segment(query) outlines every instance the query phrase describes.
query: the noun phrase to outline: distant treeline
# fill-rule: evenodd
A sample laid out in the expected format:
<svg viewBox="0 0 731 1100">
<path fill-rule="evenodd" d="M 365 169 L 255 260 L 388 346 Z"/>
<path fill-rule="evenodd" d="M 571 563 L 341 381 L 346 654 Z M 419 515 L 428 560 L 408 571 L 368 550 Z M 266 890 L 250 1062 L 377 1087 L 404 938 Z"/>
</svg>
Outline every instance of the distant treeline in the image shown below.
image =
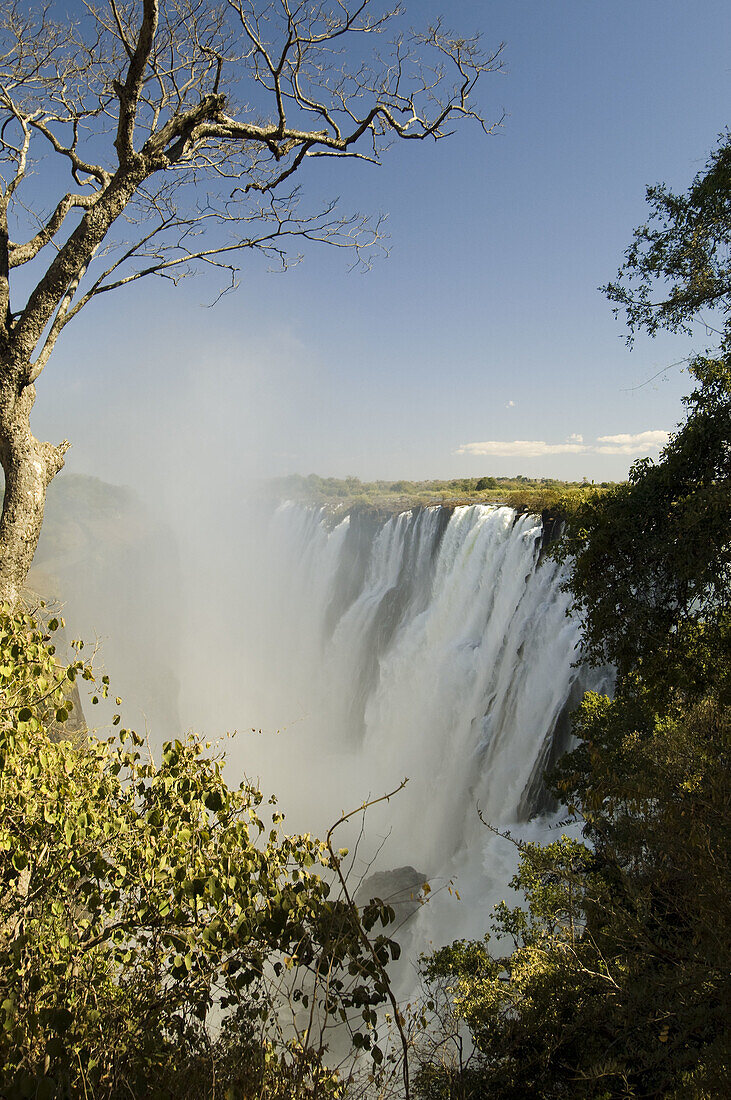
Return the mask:
<svg viewBox="0 0 731 1100">
<path fill-rule="evenodd" d="M 509 477 L 487 476 L 446 480 L 410 481 L 406 480 L 362 482 L 358 477 L 325 478 L 315 474 L 304 476 L 295 474 L 269 480 L 266 486 L 279 497 L 347 508 L 361 505 L 382 508 L 401 508 L 417 505 L 487 503 L 507 504 L 519 510 L 541 511 L 569 507 L 574 500 L 583 499 L 588 492 L 610 488 L 616 483 L 602 482 L 600 486 L 588 481 L 565 481 L 549 478 L 533 479 L 520 475 Z"/>
</svg>

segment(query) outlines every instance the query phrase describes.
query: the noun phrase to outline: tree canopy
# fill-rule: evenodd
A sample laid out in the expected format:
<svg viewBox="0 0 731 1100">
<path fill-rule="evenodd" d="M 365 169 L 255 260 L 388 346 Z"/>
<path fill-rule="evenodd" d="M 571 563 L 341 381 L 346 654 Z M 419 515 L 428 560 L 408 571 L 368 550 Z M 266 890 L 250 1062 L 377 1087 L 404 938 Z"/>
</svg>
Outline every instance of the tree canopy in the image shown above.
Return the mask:
<svg viewBox="0 0 731 1100">
<path fill-rule="evenodd" d="M 694 321 L 710 322 L 700 311 L 709 309 L 720 318 L 719 347 L 691 357 L 687 369 L 697 385 L 684 400 L 688 413 L 655 464 L 646 458 L 632 465 L 628 482 L 602 497 L 590 495 L 574 512 L 564 550 L 574 563 L 569 585 L 585 627 L 585 643 L 591 659 L 613 662 L 622 676 L 634 670 L 661 688 L 714 682 L 719 689 L 731 648 L 731 282 L 728 269 L 731 244 L 731 138 L 727 132 L 685 195 L 677 196 L 661 185 L 647 189 L 651 221 L 638 229 L 616 282 L 605 288 L 609 297 L 626 310 L 630 332 L 685 329 Z"/>
<path fill-rule="evenodd" d="M 637 229 L 616 279 L 604 288 L 608 296 L 627 317 L 630 336 L 640 330 L 654 335 L 660 329 L 688 332 L 690 323 L 697 319 L 702 309 L 719 312 L 726 344 L 731 332 L 731 265 L 728 246 L 731 235 L 731 134 L 726 130 L 702 171 L 696 176 L 686 194 L 678 196 L 662 184 L 647 188 L 647 200 L 651 210 L 648 222 Z"/>
<path fill-rule="evenodd" d="M 704 1100 L 725 1094 L 729 1070 L 729 907 L 729 739 L 731 732 L 731 353 L 728 330 L 731 181 L 727 135 L 685 197 L 676 197 L 660 186 L 647 192 L 659 228 L 640 228 L 610 298 L 626 307 L 631 330 L 685 327 L 707 305 L 726 318 L 719 349 L 694 357 L 689 366 L 697 385 L 686 400 L 687 416 L 657 460 L 636 462 L 627 483 L 586 495 L 570 511 L 562 552 L 571 569 L 568 585 L 583 621 L 587 661 L 613 663 L 617 672 L 615 697 L 586 694 L 573 721 L 577 745 L 560 760 L 548 782 L 573 824 L 581 826 L 582 840 L 566 836 L 548 845 L 517 843 L 521 862 L 512 886 L 523 893 L 525 905 L 496 907 L 491 934 L 510 943 L 507 955 L 484 942 L 452 944 L 424 961 L 424 974 L 439 1002 L 469 1027 L 476 1052 L 466 1064 L 425 1058 L 416 1083 L 423 1098 L 471 1097 L 615 1100 L 645 1097 Z M 655 299 L 658 281 L 670 283 L 670 293 Z"/>
<path fill-rule="evenodd" d="M 45 632 L 31 615 L 0 612 L 0 998 L 0 1093 L 20 1097 L 205 1097 L 224 1094 L 232 1099 L 341 1095 L 355 1067 L 349 1057 L 354 1049 L 369 1050 L 375 1071 L 385 1058 L 378 1043 L 376 1008 L 389 998 L 384 966 L 399 947 L 377 930 L 392 921 L 394 913 L 378 901 L 359 909 L 335 887 L 344 853 L 307 835 L 286 836 L 276 803 L 245 782 L 233 790 L 224 780 L 221 760 L 194 737 L 165 743 L 158 762 L 136 732 L 125 729 L 106 740 L 61 736 L 73 707 L 72 692 L 77 681 L 106 694 L 109 685 L 79 656 L 67 666 L 58 662 L 52 640 L 56 618 Z M 350 1036 L 339 1054 L 327 1050 L 335 1023 Z"/>
<path fill-rule="evenodd" d="M 613 663 L 623 677 L 635 671 L 662 692 L 683 685 L 688 692 L 713 682 L 719 690 L 727 666 L 717 658 L 731 656 L 731 363 L 731 355 L 725 353 L 718 358 L 697 357 L 689 367 L 698 384 L 686 401 L 687 419 L 671 437 L 657 464 L 646 458 L 633 465 L 628 481 L 604 494 L 585 495 L 575 506 L 560 552 L 573 561 L 569 586 L 584 624 L 584 642 L 591 661 Z"/>
</svg>

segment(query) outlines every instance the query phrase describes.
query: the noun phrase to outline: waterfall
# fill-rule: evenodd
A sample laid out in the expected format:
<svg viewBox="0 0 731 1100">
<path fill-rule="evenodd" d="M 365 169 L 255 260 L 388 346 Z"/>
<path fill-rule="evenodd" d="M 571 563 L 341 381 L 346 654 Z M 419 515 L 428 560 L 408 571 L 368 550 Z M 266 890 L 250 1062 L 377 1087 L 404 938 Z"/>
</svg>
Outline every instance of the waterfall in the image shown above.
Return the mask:
<svg viewBox="0 0 731 1100">
<path fill-rule="evenodd" d="M 497 827 L 521 827 L 523 835 L 544 835 L 552 809 L 542 784 L 543 771 L 568 742 L 568 714 L 585 688 L 586 671 L 577 668 L 579 625 L 568 614 L 568 597 L 561 589 L 561 565 L 542 554 L 541 518 L 496 506 L 426 507 L 388 516 L 356 511 L 338 522 L 328 510 L 287 503 L 279 505 L 256 540 L 256 558 L 243 569 L 248 580 L 240 597 L 236 643 L 239 655 L 238 712 L 244 703 L 253 730 L 236 741 L 231 766 L 258 776 L 266 790 L 276 790 L 291 827 L 322 833 L 340 814 L 409 780 L 406 788 L 390 801 L 369 811 L 364 830 L 345 839 L 356 846 L 352 872 L 356 879 L 375 870 L 409 864 L 426 874 L 434 890 L 452 880 L 463 904 L 445 890 L 409 924 L 420 950 L 429 942 L 485 933 L 491 901 L 502 898 L 516 858 L 512 846 L 486 829 L 477 812 Z"/>
</svg>

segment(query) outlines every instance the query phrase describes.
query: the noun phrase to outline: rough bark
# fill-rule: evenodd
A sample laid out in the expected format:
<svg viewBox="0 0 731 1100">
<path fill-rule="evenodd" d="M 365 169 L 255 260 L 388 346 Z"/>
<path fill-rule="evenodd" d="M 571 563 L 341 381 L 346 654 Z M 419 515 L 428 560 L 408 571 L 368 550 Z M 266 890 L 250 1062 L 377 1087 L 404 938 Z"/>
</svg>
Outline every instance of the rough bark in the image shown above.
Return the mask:
<svg viewBox="0 0 731 1100">
<path fill-rule="evenodd" d="M 103 196 L 86 214 L 54 259 L 30 296 L 22 315 L 14 322 L 8 306 L 0 327 L 0 461 L 6 478 L 0 527 L 0 601 L 14 606 L 20 597 L 40 537 L 47 487 L 64 464 L 64 456 L 70 445 L 67 440 L 57 446 L 36 439 L 30 428 L 30 415 L 35 399 L 35 379 L 46 362 L 43 353 L 33 362 L 32 357 L 47 325 L 63 300 L 74 289 L 98 247 L 147 173 L 142 165 L 135 165 L 135 170 L 117 173 Z M 0 287 L 7 286 L 7 248 L 0 250 L 5 259 L 0 270 Z M 0 228 L 4 228 L 4 218 L 0 218 Z"/>
<path fill-rule="evenodd" d="M 5 489 L 0 527 L 0 602 L 15 605 L 18 601 L 35 553 L 42 524 L 47 486 L 64 464 L 64 455 L 70 444 L 65 441 L 57 447 L 36 439 L 31 432 L 29 418 L 35 398 L 35 387 L 31 384 L 19 388 L 13 382 L 14 371 L 7 369 L 7 364 L 0 364 L 0 459 L 5 477 Z"/>
</svg>

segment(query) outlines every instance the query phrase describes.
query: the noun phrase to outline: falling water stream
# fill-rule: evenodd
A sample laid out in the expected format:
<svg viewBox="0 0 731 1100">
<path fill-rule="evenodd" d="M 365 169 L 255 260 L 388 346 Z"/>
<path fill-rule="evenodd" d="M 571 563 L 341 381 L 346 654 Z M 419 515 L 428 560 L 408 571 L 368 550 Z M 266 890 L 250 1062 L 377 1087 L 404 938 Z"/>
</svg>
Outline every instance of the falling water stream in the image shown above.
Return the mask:
<svg viewBox="0 0 731 1100">
<path fill-rule="evenodd" d="M 338 521 L 330 511 L 286 502 L 269 515 L 243 578 L 237 639 L 241 675 L 238 702 L 256 730 L 239 733 L 232 750 L 230 767 L 259 778 L 265 789 L 277 791 L 290 827 L 321 833 L 344 812 L 409 781 L 399 795 L 369 811 L 359 840 L 360 824 L 341 840 L 355 849 L 351 873 L 356 881 L 373 872 L 411 865 L 430 881 L 433 899 L 413 916 L 403 934 L 416 952 L 463 935 L 482 935 L 488 928 L 491 905 L 503 897 L 516 860 L 512 846 L 486 829 L 480 818 L 528 836 L 545 837 L 555 813 L 541 781 L 545 769 L 569 741 L 568 715 L 586 686 L 586 672 L 576 667 L 580 627 L 567 613 L 569 597 L 560 589 L 561 565 L 542 553 L 541 518 L 496 506 L 426 507 L 387 516 L 357 511 Z"/>
</svg>

